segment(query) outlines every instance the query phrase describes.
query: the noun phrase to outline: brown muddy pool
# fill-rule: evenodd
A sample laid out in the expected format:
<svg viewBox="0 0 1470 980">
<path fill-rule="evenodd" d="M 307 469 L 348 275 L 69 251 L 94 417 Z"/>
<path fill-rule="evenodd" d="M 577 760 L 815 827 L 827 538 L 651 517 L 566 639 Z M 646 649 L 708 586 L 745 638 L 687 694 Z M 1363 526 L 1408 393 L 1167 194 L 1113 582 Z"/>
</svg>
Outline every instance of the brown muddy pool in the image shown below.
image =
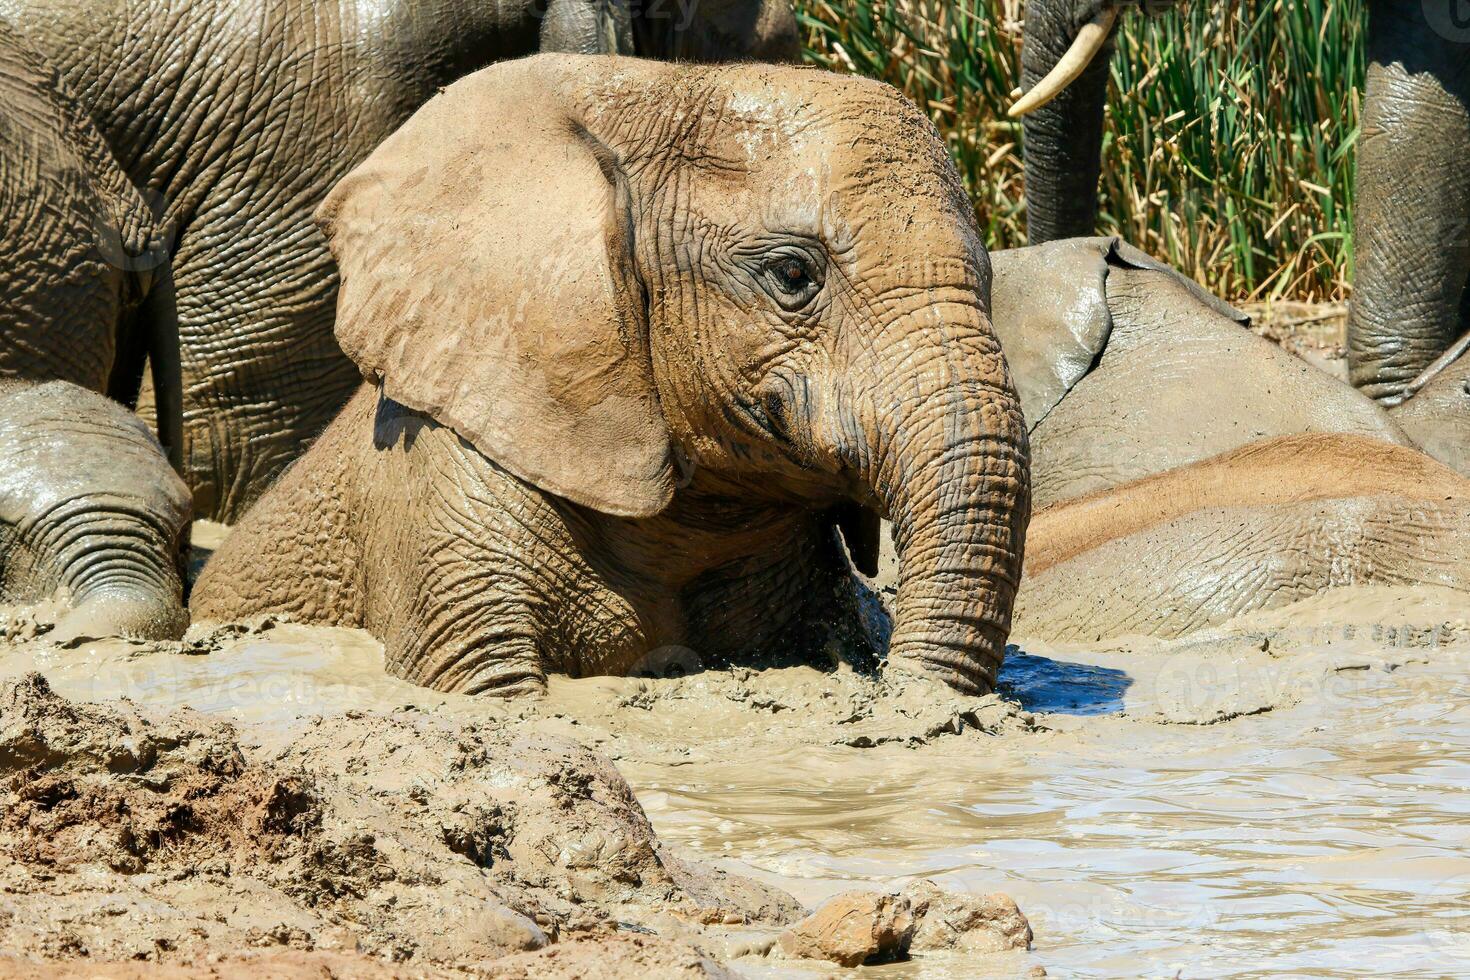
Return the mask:
<svg viewBox="0 0 1470 980">
<path fill-rule="evenodd" d="M 1062 648 L 1020 638 L 1003 674 L 1003 700 L 954 698 L 935 707 L 913 691 L 891 698 L 860 677 L 807 670 L 711 672 L 664 680 L 602 678 L 555 683 L 548 700 L 509 707 L 427 692 L 384 675 L 379 646 L 364 633 L 283 624 L 185 645 L 98 643 L 67 650 L 32 641 L 0 646 L 0 676 L 37 668 L 68 698 L 92 700 L 120 697 L 222 713 L 251 731 L 283 738 L 301 715 L 402 707 L 490 716 L 568 733 L 614 757 L 666 842 L 786 888 L 809 905 L 847 888 L 886 888 L 920 876 L 960 891 L 1008 891 L 1036 930 L 1034 951 L 976 961 L 945 955 L 859 971 L 873 977 L 1017 976 L 1040 964 L 1053 976 L 1450 976 L 1470 974 L 1470 607 L 1462 592 L 1351 589 L 1175 641 L 1138 640 Z M 779 961 L 745 957 L 733 965 L 752 976 L 809 975 Z"/>
</svg>

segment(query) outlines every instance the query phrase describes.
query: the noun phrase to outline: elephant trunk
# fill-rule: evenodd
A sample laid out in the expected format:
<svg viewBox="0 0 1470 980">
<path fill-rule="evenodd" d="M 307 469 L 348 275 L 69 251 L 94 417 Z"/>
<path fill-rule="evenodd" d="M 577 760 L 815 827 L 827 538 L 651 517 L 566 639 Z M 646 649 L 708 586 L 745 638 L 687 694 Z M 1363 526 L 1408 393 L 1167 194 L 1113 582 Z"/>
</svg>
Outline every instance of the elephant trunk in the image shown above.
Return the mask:
<svg viewBox="0 0 1470 980">
<path fill-rule="evenodd" d="M 1021 573 L 1024 537 L 1030 509 L 1028 446 L 1019 403 L 1010 385 L 997 347 L 970 354 L 970 361 L 951 355 L 904 374 L 908 384 L 891 395 L 877 425 L 884 436 L 872 487 L 891 520 L 900 569 L 888 663 L 921 667 L 966 693 L 988 693 L 994 686 L 1010 627 L 1011 612 Z M 985 381 L 959 380 L 975 378 L 975 360 L 993 365 Z"/>
<path fill-rule="evenodd" d="M 74 498 L 47 515 L 44 525 L 33 530 L 32 541 L 56 571 L 57 583 L 70 598 L 72 608 L 55 626 L 56 639 L 120 635 L 143 639 L 171 639 L 180 636 L 189 623 L 183 605 L 179 531 L 165 527 L 145 501 L 108 494 Z"/>
<path fill-rule="evenodd" d="M 1097 196 L 1109 63 L 1114 48 L 1107 8 L 1097 3 L 1079 4 L 1074 0 L 1031 0 L 1027 8 L 1022 53 L 1023 88 L 1032 90 L 1068 56 L 1075 39 L 1090 25 L 1105 25 L 1106 38 L 1074 80 L 1048 102 L 1024 116 L 1025 183 L 1028 241 L 1033 245 L 1068 237 L 1090 236 L 1096 233 Z"/>
</svg>

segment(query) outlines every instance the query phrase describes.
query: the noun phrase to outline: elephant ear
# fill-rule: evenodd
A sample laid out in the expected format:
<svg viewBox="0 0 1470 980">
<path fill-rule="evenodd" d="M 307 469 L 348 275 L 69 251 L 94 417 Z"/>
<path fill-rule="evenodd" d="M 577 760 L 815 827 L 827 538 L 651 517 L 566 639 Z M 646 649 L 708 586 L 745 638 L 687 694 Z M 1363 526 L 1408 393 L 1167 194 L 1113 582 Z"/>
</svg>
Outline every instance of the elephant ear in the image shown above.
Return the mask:
<svg viewBox="0 0 1470 980">
<path fill-rule="evenodd" d="M 666 507 L 675 486 L 670 437 L 655 396 L 641 292 L 632 268 L 628 192 L 614 155 L 579 119 L 568 94 L 576 75 L 617 61 L 541 55 L 496 66 L 467 77 L 437 95 L 333 190 L 316 214 L 341 271 L 335 335 L 344 351 L 391 399 L 445 424 L 508 472 L 546 491 L 613 515 L 649 517 Z"/>
<path fill-rule="evenodd" d="M 1033 247 L 991 253 L 993 276 L 991 295 L 992 321 L 1019 395 L 1028 429 L 1034 429 L 1099 362 L 1111 335 L 1113 323 L 1107 292 L 1107 279 L 1111 268 L 1130 268 L 1163 271 L 1185 281 L 1198 302 L 1237 322 L 1248 323 L 1249 319 L 1193 282 L 1115 237 L 1063 239 Z"/>
<path fill-rule="evenodd" d="M 1105 291 L 1107 268 L 1105 257 L 1112 239 L 1068 239 L 1032 247 L 992 253 L 991 319 L 1018 392 L 1027 426 L 1033 430 L 1081 379 L 1089 373 L 1104 349 L 1113 326 Z"/>
</svg>

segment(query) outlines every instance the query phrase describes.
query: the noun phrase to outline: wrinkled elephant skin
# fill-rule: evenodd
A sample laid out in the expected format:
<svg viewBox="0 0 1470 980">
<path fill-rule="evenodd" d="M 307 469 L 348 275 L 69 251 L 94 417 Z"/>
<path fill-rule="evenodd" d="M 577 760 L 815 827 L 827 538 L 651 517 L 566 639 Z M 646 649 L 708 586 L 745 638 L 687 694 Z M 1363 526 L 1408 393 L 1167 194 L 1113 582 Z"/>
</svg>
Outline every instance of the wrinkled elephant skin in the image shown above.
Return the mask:
<svg viewBox="0 0 1470 980">
<path fill-rule="evenodd" d="M 63 613 L 52 637 L 65 640 L 83 636 L 178 637 L 187 625 L 180 573 L 190 513 L 186 489 L 143 421 L 105 394 L 136 383 L 152 339 L 136 318 L 153 242 L 152 217 L 87 119 L 73 112 L 67 93 L 40 58 L 0 24 L 0 603 L 59 599 Z"/>
<path fill-rule="evenodd" d="M 171 262 L 170 293 L 142 315 L 153 332 L 176 332 L 181 362 L 183 472 L 200 516 L 231 522 L 327 424 L 355 389 L 359 375 L 331 335 L 337 280 L 329 251 L 310 215 L 331 187 L 438 89 L 471 70 L 546 48 L 719 60 L 796 55 L 796 28 L 786 0 L 733 0 L 720 4 L 630 6 L 615 0 L 555 0 L 544 10 L 531 0 L 487 4 L 465 0 L 144 0 L 14 0 L 0 5 L 0 18 L 54 66 L 134 186 L 142 189 Z M 138 395 L 136 375 L 125 398 Z"/>
<path fill-rule="evenodd" d="M 1415 450 L 1357 436 L 1311 434 L 1261 441 L 1205 461 L 1037 511 L 1028 534 L 1026 576 L 1016 605 L 1015 630 L 1022 636 L 1061 641 L 1094 641 L 1128 635 L 1179 636 L 1252 610 L 1272 608 L 1334 588 L 1361 585 L 1438 586 L 1464 590 L 1470 603 L 1470 481 Z"/>
<path fill-rule="evenodd" d="M 1389 410 L 1389 414 L 1419 446 L 1431 455 L 1455 469 L 1463 475 L 1470 476 L 1470 353 L 1462 353 L 1459 357 L 1425 380 L 1423 386 L 1410 398 Z"/>
<path fill-rule="evenodd" d="M 1255 440 L 1310 432 L 1358 434 L 1406 446 L 1411 441 L 1385 411 L 1366 397 L 1246 329 L 1244 317 L 1188 279 L 1113 238 L 1074 239 L 993 254 L 992 317 L 1022 402 L 1030 432 L 1034 503 L 1039 508 L 1223 453 Z"/>
<path fill-rule="evenodd" d="M 730 66 L 715 69 L 545 55 L 475 74 L 430 103 L 333 191 L 319 213 L 344 276 L 336 334 L 370 382 L 215 556 L 195 590 L 195 615 L 219 619 L 279 608 L 313 620 L 364 625 L 384 639 L 393 671 L 436 689 L 511 692 L 541 689 L 550 669 L 577 674 L 634 672 L 678 649 L 706 663 L 787 655 L 824 659 L 855 646 L 855 588 L 834 532 L 837 515 L 871 507 L 893 518 L 901 570 L 888 663 L 928 670 L 965 691 L 989 690 L 1002 654 L 1029 506 L 1025 428 L 985 304 L 990 269 L 967 196 L 931 123 L 891 87 L 792 67 Z M 842 519 L 859 566 L 876 555 L 876 520 Z M 554 193 L 527 160 L 557 160 Z"/>
</svg>

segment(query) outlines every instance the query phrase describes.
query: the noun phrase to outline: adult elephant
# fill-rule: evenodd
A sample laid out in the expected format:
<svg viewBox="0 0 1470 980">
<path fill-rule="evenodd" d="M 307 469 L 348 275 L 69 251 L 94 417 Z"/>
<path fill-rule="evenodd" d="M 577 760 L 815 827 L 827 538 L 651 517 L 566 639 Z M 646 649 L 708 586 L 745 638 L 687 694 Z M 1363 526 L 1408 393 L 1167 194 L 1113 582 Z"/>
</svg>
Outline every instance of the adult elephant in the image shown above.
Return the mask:
<svg viewBox="0 0 1470 980">
<path fill-rule="evenodd" d="M 186 626 L 181 570 L 190 510 L 187 490 L 143 421 L 112 398 L 134 386 L 144 358 L 151 353 L 160 391 L 174 393 L 159 403 L 177 409 L 177 347 L 173 338 L 141 328 L 161 256 L 153 216 L 114 160 L 102 139 L 41 60 L 0 23 L 0 602 L 30 603 L 55 597 L 63 601 L 53 638 L 121 634 L 142 638 L 176 637 Z"/>
<path fill-rule="evenodd" d="M 827 655 L 834 637 L 862 638 L 852 579 L 833 528 L 840 524 L 860 568 L 876 563 L 877 512 L 892 518 L 900 572 L 888 662 L 924 667 L 965 691 L 990 690 L 1002 656 L 1029 508 L 1026 439 L 1018 403 L 987 313 L 990 268 L 966 193 L 932 124 L 894 89 L 868 80 L 775 66 L 694 67 L 545 55 L 478 72 L 434 99 L 334 190 L 320 212 L 344 276 L 337 335 L 368 380 L 325 433 L 251 511 L 209 563 L 195 590 L 194 615 L 219 620 L 279 609 L 311 621 L 364 626 L 382 639 L 393 672 L 436 689 L 509 694 L 543 689 L 547 673 L 628 673 L 676 648 L 707 662 Z"/>
<path fill-rule="evenodd" d="M 1372 397 L 1390 404 L 1470 327 L 1470 166 L 1470 27 L 1454 23 L 1451 4 L 1369 0 L 1368 73 L 1357 153 L 1354 298 L 1347 328 L 1350 381 Z M 1030 90 L 1011 112 L 1025 115 L 1026 185 L 1029 241 L 1033 244 L 1095 233 L 1097 186 L 1109 57 L 1120 9 L 1138 5 L 1107 0 L 1028 0 L 1023 49 L 1023 85 Z"/>
<path fill-rule="evenodd" d="M 81 116 L 91 120 L 123 173 L 150 206 L 152 226 L 168 259 L 151 278 L 169 290 L 145 309 L 138 335 L 179 335 L 183 433 L 171 449 L 180 455 L 198 516 L 231 521 L 327 423 L 359 382 L 357 370 L 338 348 L 331 334 L 337 277 L 325 242 L 310 218 L 328 189 L 440 87 L 476 68 L 543 48 L 715 59 L 797 57 L 795 23 L 784 0 L 740 0 L 694 5 L 644 3 L 633 9 L 614 0 L 513 0 L 506 2 L 391 0 L 2 0 L 0 17 L 54 68 Z M 128 403 L 137 395 L 139 358 L 108 389 Z"/>
</svg>

